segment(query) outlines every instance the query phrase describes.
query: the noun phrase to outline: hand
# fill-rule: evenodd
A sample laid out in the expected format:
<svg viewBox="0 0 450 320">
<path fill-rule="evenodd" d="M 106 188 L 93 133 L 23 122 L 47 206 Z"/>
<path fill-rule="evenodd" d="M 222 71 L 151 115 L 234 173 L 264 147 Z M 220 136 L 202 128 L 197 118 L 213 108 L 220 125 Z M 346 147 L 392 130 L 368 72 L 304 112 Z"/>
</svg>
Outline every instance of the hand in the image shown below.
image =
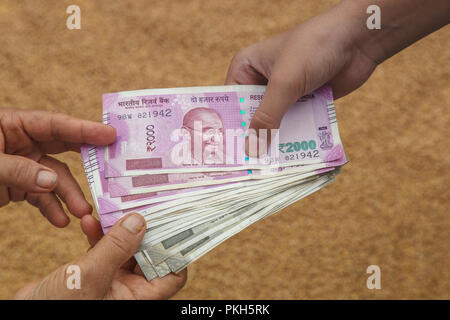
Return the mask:
<svg viewBox="0 0 450 320">
<path fill-rule="evenodd" d="M 299 25 L 292 29 L 246 48 L 237 54 L 232 61 L 229 68 L 226 83 L 231 84 L 268 84 L 264 97 L 250 124 L 250 128 L 257 130 L 278 128 L 283 116 L 291 105 L 300 97 L 327 83 L 332 86 L 335 98 L 342 96 L 356 89 L 366 81 L 377 65 L 375 59 L 354 43 L 353 30 L 342 24 L 342 18 L 346 16 L 345 8 L 341 5 L 334 8 Z"/>
<path fill-rule="evenodd" d="M 417 0 L 363 0 L 359 1 L 343 1 L 333 8 L 305 22 L 290 30 L 244 49 L 233 58 L 227 74 L 227 84 L 268 84 L 262 101 L 251 122 L 250 128 L 254 130 L 279 128 L 282 118 L 292 104 L 300 97 L 326 84 L 331 85 L 336 99 L 349 93 L 361 86 L 369 77 L 378 64 L 422 37 L 447 24 L 450 19 L 450 2 L 446 0 L 439 0 L 428 2 Z M 381 30 L 369 30 L 366 26 L 367 6 L 375 4 L 381 7 L 382 22 Z"/>
<path fill-rule="evenodd" d="M 129 214 L 120 220 L 103 236 L 99 222 L 90 215 L 84 216 L 81 221 L 82 230 L 87 235 L 91 248 L 85 255 L 76 261 L 61 267 L 42 280 L 28 284 L 16 294 L 16 299 L 166 299 L 172 296 L 184 286 L 187 278 L 187 271 L 183 270 L 178 274 L 170 274 L 162 278 L 157 278 L 150 281 L 146 280 L 133 257 L 141 242 L 145 233 L 145 220 L 140 214 Z M 81 278 L 80 289 L 68 289 L 66 284 L 68 275 L 65 270 L 71 265 L 79 265 Z"/>
<path fill-rule="evenodd" d="M 81 144 L 107 145 L 113 143 L 116 137 L 115 129 L 107 125 L 89 121 L 77 119 L 63 114 L 44 111 L 34 111 L 10 109 L 0 109 L 0 179 L 0 207 L 6 205 L 11 201 L 27 201 L 38 208 L 45 217 L 54 225 L 58 227 L 65 227 L 70 221 L 63 209 L 60 199 L 66 204 L 69 211 L 76 217 L 81 217 L 92 212 L 92 208 L 85 198 L 78 184 L 65 164 L 47 155 L 70 151 L 75 151 L 79 152 Z"/>
</svg>

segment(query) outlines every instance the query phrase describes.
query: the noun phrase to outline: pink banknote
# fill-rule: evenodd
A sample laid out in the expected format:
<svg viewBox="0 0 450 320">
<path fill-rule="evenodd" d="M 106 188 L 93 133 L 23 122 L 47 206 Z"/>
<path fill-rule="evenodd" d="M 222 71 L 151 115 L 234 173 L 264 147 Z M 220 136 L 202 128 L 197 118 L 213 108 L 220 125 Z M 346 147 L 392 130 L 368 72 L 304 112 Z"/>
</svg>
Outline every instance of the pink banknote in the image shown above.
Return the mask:
<svg viewBox="0 0 450 320">
<path fill-rule="evenodd" d="M 242 181 L 271 178 L 272 177 L 297 173 L 298 174 L 312 172 L 318 173 L 322 170 L 332 167 L 341 166 L 345 164 L 345 159 L 342 149 L 338 145 L 336 148 L 341 154 L 337 160 L 308 165 L 300 165 L 285 167 L 272 168 L 264 170 L 226 171 L 219 172 L 207 172 L 203 173 L 197 172 L 170 174 L 158 174 L 135 176 L 127 176 L 107 178 L 109 192 L 111 197 L 117 197 L 164 191 L 176 189 L 191 188 L 202 186 L 210 186 Z"/>
<path fill-rule="evenodd" d="M 252 184 L 257 185 L 260 181 L 246 181 L 234 183 L 226 183 L 217 185 L 162 191 L 116 197 L 111 197 L 108 187 L 108 180 L 105 176 L 104 157 L 104 147 L 99 147 L 88 145 L 81 147 L 81 155 L 85 171 L 97 211 L 101 215 L 144 206 L 159 204 L 168 201 L 175 204 L 179 201 L 192 201 L 205 198 L 214 192 L 224 191 L 247 186 Z M 328 168 L 332 168 L 340 166 L 348 162 L 341 146 L 336 146 L 333 150 L 333 158 L 337 157 L 337 160 L 325 162 L 322 169 L 313 170 L 311 174 L 317 174 Z M 293 170 L 293 168 L 280 168 L 276 170 Z"/>
<path fill-rule="evenodd" d="M 105 177 L 133 176 L 151 174 L 245 170 L 311 164 L 337 160 L 335 150 L 342 147 L 336 120 L 331 89 L 325 86 L 298 100 L 283 118 L 279 131 L 270 132 L 272 143 L 270 147 L 258 145 L 265 151 L 259 158 L 248 157 L 245 153 L 244 147 L 248 126 L 263 97 L 265 86 L 231 86 L 141 90 L 108 94 L 103 95 L 104 122 L 116 128 L 118 136 L 117 141 L 108 147 L 105 154 Z M 256 140 L 257 144 L 266 139 Z M 260 132 L 261 137 L 268 133 Z"/>
<path fill-rule="evenodd" d="M 138 176 L 125 176 L 108 178 L 108 187 L 111 197 L 116 197 L 135 194 L 158 191 L 184 188 L 189 187 L 193 187 L 197 185 L 213 185 L 240 180 L 249 175 L 248 171 L 239 170 L 241 171 L 219 172 L 201 172 L 158 174 L 151 175 L 147 174 Z"/>
<path fill-rule="evenodd" d="M 195 188 L 171 190 L 158 192 L 153 192 L 134 195 L 129 195 L 118 197 L 111 197 L 108 188 L 108 183 L 105 176 L 104 159 L 105 147 L 98 147 L 90 145 L 85 145 L 81 147 L 81 153 L 83 164 L 90 188 L 98 213 L 101 214 L 123 210 L 171 200 L 178 200 L 185 197 L 192 199 L 206 197 L 208 193 L 233 188 L 233 184 L 231 183 L 214 186 L 204 186 Z"/>
<path fill-rule="evenodd" d="M 155 213 L 158 206 L 162 206 L 162 205 L 166 208 L 170 205 L 170 201 L 165 202 L 155 203 L 147 205 L 112 212 L 104 213 L 99 214 L 101 222 L 103 228 L 107 228 L 113 225 L 122 217 L 127 214 L 131 212 L 135 212 L 152 219 L 156 218 Z M 328 162 L 329 166 L 318 170 L 314 170 L 309 173 L 305 173 L 305 178 L 308 176 L 313 177 L 323 173 L 328 172 L 335 170 L 345 164 L 348 161 L 345 159 L 341 159 L 333 162 Z M 240 193 L 235 195 L 238 197 L 241 197 Z M 159 211 L 159 216 L 161 216 L 161 211 Z M 195 202 L 194 205 L 198 205 Z M 179 211 L 183 213 L 183 210 Z M 172 211 L 174 208 L 172 206 Z"/>
</svg>

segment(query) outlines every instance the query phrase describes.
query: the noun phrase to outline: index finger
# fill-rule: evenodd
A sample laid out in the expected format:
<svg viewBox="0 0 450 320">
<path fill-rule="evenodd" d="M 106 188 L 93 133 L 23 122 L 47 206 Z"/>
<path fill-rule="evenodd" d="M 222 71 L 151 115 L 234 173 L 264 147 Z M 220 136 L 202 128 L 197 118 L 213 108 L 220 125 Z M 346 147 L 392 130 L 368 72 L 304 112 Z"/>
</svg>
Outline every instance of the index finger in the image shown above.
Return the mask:
<svg viewBox="0 0 450 320">
<path fill-rule="evenodd" d="M 116 138 L 116 132 L 114 128 L 110 126 L 96 122 L 80 119 L 60 113 L 48 111 L 23 111 L 19 113 L 25 131 L 30 137 L 39 142 L 60 141 L 70 143 L 77 143 L 97 145 L 107 145 L 113 143 Z"/>
<path fill-rule="evenodd" d="M 91 247 L 91 248 L 95 246 L 95 245 L 103 236 L 103 234 L 100 223 L 93 216 L 89 215 L 86 215 L 81 218 L 80 225 L 83 232 L 86 236 Z"/>
</svg>

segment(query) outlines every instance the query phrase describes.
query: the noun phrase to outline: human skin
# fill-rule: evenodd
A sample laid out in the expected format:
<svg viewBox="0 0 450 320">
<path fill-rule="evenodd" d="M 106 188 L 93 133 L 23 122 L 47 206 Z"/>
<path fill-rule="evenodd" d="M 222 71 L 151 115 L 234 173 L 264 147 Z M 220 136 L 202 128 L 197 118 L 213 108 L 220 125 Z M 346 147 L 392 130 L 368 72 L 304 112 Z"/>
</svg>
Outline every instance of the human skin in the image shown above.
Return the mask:
<svg viewBox="0 0 450 320">
<path fill-rule="evenodd" d="M 65 227 L 70 221 L 61 205 L 61 201 L 65 203 L 70 213 L 79 218 L 92 212 L 92 207 L 86 200 L 78 184 L 72 175 L 67 165 L 48 155 L 71 151 L 80 152 L 80 146 L 85 143 L 103 146 L 114 142 L 116 138 L 115 129 L 110 126 L 95 122 L 79 119 L 55 112 L 12 109 L 0 109 L 0 184 L 0 207 L 7 205 L 11 201 L 16 202 L 25 200 L 37 207 L 44 216 L 54 225 L 58 227 Z"/>
<path fill-rule="evenodd" d="M 240 51 L 232 60 L 227 75 L 226 84 L 268 84 L 262 101 L 251 122 L 249 135 L 257 133 L 261 129 L 278 129 L 284 115 L 292 104 L 300 97 L 326 84 L 331 85 L 335 99 L 346 95 L 358 88 L 368 79 L 377 66 L 387 59 L 416 41 L 449 23 L 450 19 L 450 1 L 446 0 L 424 1 L 420 0 L 344 0 L 331 9 L 308 20 L 289 30 L 252 45 Z M 381 10 L 381 30 L 369 30 L 366 25 L 366 21 L 369 16 L 366 12 L 369 5 L 378 5 Z"/>
<path fill-rule="evenodd" d="M 268 84 L 264 98 L 250 125 L 253 130 L 278 128 L 283 116 L 296 99 L 327 83 L 331 85 L 336 99 L 354 91 L 366 81 L 378 65 L 396 53 L 428 34 L 446 25 L 450 16 L 450 2 L 446 0 L 425 1 L 421 0 L 371 0 L 351 1 L 345 0 L 333 8 L 303 23 L 292 29 L 242 50 L 232 61 L 227 76 L 227 84 Z M 47 125 L 35 122 L 24 113 L 0 113 L 0 124 L 2 128 L 0 143 L 1 159 L 6 165 L 0 172 L 0 204 L 4 205 L 11 201 L 27 200 L 38 207 L 51 222 L 58 226 L 65 226 L 68 222 L 55 193 L 68 205 L 70 211 L 78 216 L 84 216 L 81 221 L 83 229 L 93 246 L 101 237 L 101 231 L 97 222 L 89 215 L 91 209 L 67 168 L 46 155 L 71 150 L 77 150 L 82 142 L 102 145 L 112 143 L 115 138 L 113 131 L 102 136 L 97 130 L 106 130 L 95 128 L 92 135 L 84 127 L 92 124 L 77 125 L 70 120 L 75 128 L 66 136 L 58 117 L 51 116 L 48 124 L 47 115 L 35 115 Z M 131 260 L 127 260 L 137 248 L 143 236 L 142 230 L 131 236 L 121 222 L 112 228 L 114 232 L 106 236 L 84 256 L 75 262 L 82 266 L 82 274 L 88 277 L 81 282 L 88 284 L 88 291 L 69 291 L 64 288 L 67 264 L 42 280 L 28 285 L 17 294 L 17 298 L 154 298 L 166 298 L 184 284 L 185 274 L 172 282 L 167 291 L 151 290 L 151 283 L 147 283 Z M 367 18 L 366 8 L 373 4 L 380 6 L 382 14 L 382 30 L 368 30 L 365 23 Z M 54 182 L 43 189 L 36 185 L 37 175 L 42 169 L 58 175 Z M 111 254 L 113 246 L 121 247 L 122 242 L 130 244 L 123 256 Z M 102 269 L 99 262 L 109 258 L 114 260 Z M 72 195 L 63 185 L 71 185 Z M 59 124 L 55 131 L 53 121 Z M 158 291 L 165 294 L 154 295 Z"/>
<path fill-rule="evenodd" d="M 146 280 L 133 257 L 141 242 L 145 232 L 145 219 L 141 216 L 134 213 L 134 224 L 124 223 L 125 218 L 120 221 L 104 236 L 99 222 L 90 215 L 92 208 L 85 198 L 77 182 L 71 174 L 67 165 L 47 155 L 69 151 L 79 152 L 81 144 L 108 145 L 116 140 L 116 129 L 104 124 L 78 119 L 59 113 L 52 112 L 10 109 L 0 109 L 0 196 L 0 207 L 12 201 L 26 201 L 39 208 L 42 214 L 55 226 L 63 227 L 70 223 L 60 201 L 65 203 L 70 213 L 81 219 L 81 226 L 91 245 L 91 250 L 77 260 L 59 268 L 41 280 L 35 281 L 25 286 L 16 295 L 16 299 L 165 299 L 171 296 L 183 286 L 186 280 L 186 270 L 176 275 L 172 274 L 162 279 L 155 279 L 150 282 Z M 66 269 L 71 265 L 80 266 L 82 288 L 78 290 L 70 290 L 66 284 L 68 274 Z M 40 172 L 45 172 L 43 179 Z"/>
<path fill-rule="evenodd" d="M 89 214 L 81 219 L 81 227 L 91 245 L 91 249 L 84 255 L 78 259 L 61 267 L 42 279 L 28 284 L 16 294 L 15 299 L 36 299 L 40 300 L 55 299 L 103 299 L 107 300 L 152 299 L 166 299 L 172 296 L 184 286 L 187 278 L 187 273 L 186 269 L 177 274 L 172 273 L 164 277 L 147 281 L 133 257 L 139 246 L 145 234 L 145 219 L 139 214 L 133 213 L 124 217 L 113 226 L 106 235 L 103 235 L 99 222 Z M 80 289 L 71 289 L 66 285 L 72 273 L 68 268 L 74 265 L 78 266 L 80 270 Z"/>
</svg>

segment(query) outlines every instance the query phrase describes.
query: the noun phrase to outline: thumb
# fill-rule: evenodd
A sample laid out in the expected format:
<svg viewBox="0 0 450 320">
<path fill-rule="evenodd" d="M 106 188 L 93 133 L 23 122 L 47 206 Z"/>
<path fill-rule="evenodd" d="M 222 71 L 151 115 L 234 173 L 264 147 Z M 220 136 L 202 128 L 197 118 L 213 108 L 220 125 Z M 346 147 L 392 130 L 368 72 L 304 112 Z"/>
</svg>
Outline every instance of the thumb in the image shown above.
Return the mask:
<svg viewBox="0 0 450 320">
<path fill-rule="evenodd" d="M 145 220 L 140 214 L 129 214 L 117 222 L 103 238 L 90 250 L 73 264 L 67 264 L 59 268 L 41 281 L 31 283 L 19 291 L 16 295 L 16 299 L 100 299 L 105 298 L 111 288 L 111 284 L 113 277 L 122 264 L 130 258 L 138 248 L 145 233 Z M 78 290 L 73 290 L 69 285 L 73 280 L 75 274 L 81 277 L 78 281 L 79 285 Z M 72 272 L 75 265 L 79 271 L 77 274 Z"/>
<path fill-rule="evenodd" d="M 284 66 L 280 65 L 274 72 L 269 79 L 268 84 L 261 103 L 255 112 L 249 126 L 245 143 L 246 153 L 252 157 L 256 157 L 266 152 L 266 148 L 271 144 L 271 129 L 279 129 L 283 116 L 295 102 L 299 98 L 305 94 L 304 90 L 300 89 L 304 87 L 299 79 L 292 78 L 292 81 L 288 81 L 287 72 L 278 70 L 284 70 Z M 284 79 L 276 75 L 280 73 L 285 73 Z"/>
<path fill-rule="evenodd" d="M 128 260 L 135 254 L 140 245 L 145 233 L 145 220 L 140 214 L 132 213 L 119 220 L 99 242 L 80 259 L 80 265 L 87 278 L 85 283 L 96 288 L 100 288 L 109 286 L 117 270 Z"/>
<path fill-rule="evenodd" d="M 292 105 L 301 97 L 319 87 L 325 83 L 327 73 L 321 70 L 320 59 L 316 59 L 317 54 L 314 50 L 318 48 L 309 43 L 309 38 L 302 29 L 292 31 L 286 41 L 286 45 L 274 65 L 261 103 L 254 115 L 249 126 L 249 135 L 260 135 L 260 129 L 278 129 L 283 117 Z M 267 137 L 270 138 L 270 130 L 267 133 Z M 247 154 L 248 152 L 248 142 L 247 144 Z"/>
<path fill-rule="evenodd" d="M 304 77 L 298 75 L 298 70 L 292 71 L 292 63 L 289 63 L 289 59 L 282 57 L 285 59 L 280 59 L 274 67 L 274 69 L 270 77 L 261 103 L 254 115 L 249 126 L 248 137 L 246 140 L 246 153 L 253 157 L 263 154 L 265 151 L 264 145 L 269 146 L 271 142 L 271 129 L 279 129 L 283 117 L 292 105 L 302 96 L 308 92 L 305 92 L 306 87 L 303 81 Z M 263 139 L 263 132 L 267 140 L 267 144 L 263 141 L 258 140 Z M 258 141 L 258 145 L 254 146 L 252 141 Z M 301 71 L 301 66 L 297 66 L 299 67 Z"/>
<path fill-rule="evenodd" d="M 43 165 L 28 158 L 20 156 L 16 156 L 5 154 L 0 154 L 0 185 L 5 185 L 9 187 L 14 187 L 29 192 L 49 192 L 56 186 L 57 178 L 57 174 L 51 169 Z"/>
</svg>

